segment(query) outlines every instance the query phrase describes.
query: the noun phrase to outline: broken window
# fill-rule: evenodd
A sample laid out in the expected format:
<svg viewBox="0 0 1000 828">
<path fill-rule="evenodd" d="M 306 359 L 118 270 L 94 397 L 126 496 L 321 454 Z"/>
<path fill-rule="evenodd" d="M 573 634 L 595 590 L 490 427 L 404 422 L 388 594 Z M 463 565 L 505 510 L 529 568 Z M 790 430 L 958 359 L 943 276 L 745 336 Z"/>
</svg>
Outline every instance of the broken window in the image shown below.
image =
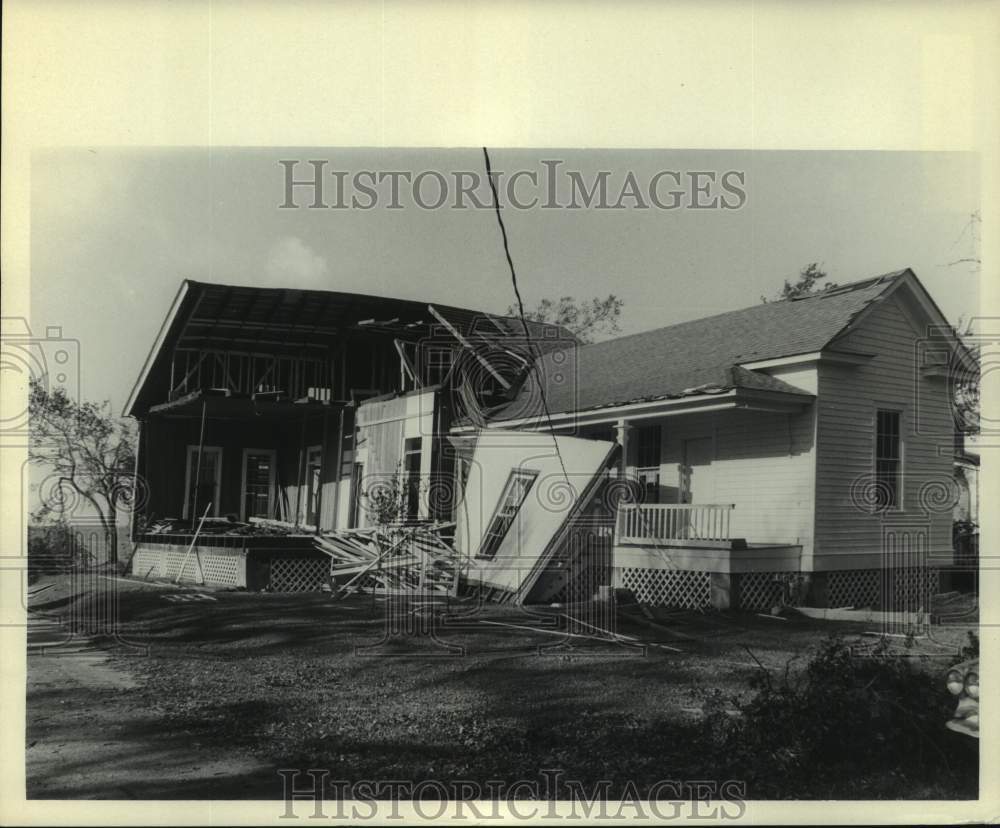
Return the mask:
<svg viewBox="0 0 1000 828">
<path fill-rule="evenodd" d="M 900 508 L 901 450 L 900 423 L 900 412 L 880 409 L 876 413 L 875 470 L 875 506 L 878 511 Z"/>
<path fill-rule="evenodd" d="M 477 557 L 490 559 L 494 558 L 503 540 L 507 534 L 538 475 L 538 471 L 516 470 L 511 471 L 495 513 L 485 534 Z"/>
</svg>

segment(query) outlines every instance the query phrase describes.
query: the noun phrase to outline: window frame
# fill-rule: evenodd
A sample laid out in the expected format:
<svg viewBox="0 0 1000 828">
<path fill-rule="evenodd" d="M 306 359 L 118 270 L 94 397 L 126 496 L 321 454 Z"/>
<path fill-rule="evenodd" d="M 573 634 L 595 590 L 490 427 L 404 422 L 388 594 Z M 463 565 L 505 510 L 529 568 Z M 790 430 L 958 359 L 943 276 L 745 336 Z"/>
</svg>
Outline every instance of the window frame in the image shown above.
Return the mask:
<svg viewBox="0 0 1000 828">
<path fill-rule="evenodd" d="M 534 469 L 512 468 L 505 483 L 492 515 L 484 531 L 475 557 L 479 560 L 493 561 L 507 536 L 514 525 L 523 506 L 534 486 L 540 472 Z M 514 483 L 520 479 L 527 479 L 527 483 L 520 498 L 507 515 L 506 513 L 511 507 L 505 505 L 513 491 Z"/>
<path fill-rule="evenodd" d="M 408 522 L 421 520 L 422 505 L 421 490 L 424 443 L 422 436 L 406 438 L 404 436 L 401 467 L 402 487 L 405 499 L 404 520 Z M 411 466 L 415 458 L 415 468 Z"/>
<path fill-rule="evenodd" d="M 306 447 L 304 457 L 304 468 L 305 478 L 303 482 L 304 506 L 301 510 L 300 521 L 307 526 L 316 526 L 320 524 L 321 514 L 314 514 L 315 521 L 310 519 L 313 502 L 319 495 L 324 484 L 323 477 L 323 444 L 314 444 Z M 318 485 L 314 488 L 313 484 L 314 480 L 312 472 L 313 467 L 317 469 Z M 311 458 L 318 455 L 319 459 L 318 464 L 311 462 Z"/>
<path fill-rule="evenodd" d="M 903 436 L 904 424 L 904 409 L 887 404 L 876 404 L 874 408 L 872 466 L 872 475 L 874 483 L 874 502 L 871 510 L 877 514 L 889 512 L 900 512 L 904 510 L 904 457 L 905 453 Z M 895 443 L 896 456 L 892 457 L 881 455 L 880 422 L 882 414 L 895 415 L 896 421 Z M 879 471 L 880 463 L 895 462 L 895 470 L 892 476 L 894 480 L 893 489 L 894 497 L 893 502 L 884 504 L 877 502 L 883 481 L 887 477 Z"/>
<path fill-rule="evenodd" d="M 186 444 L 186 461 L 184 499 L 182 506 L 182 519 L 191 519 L 192 494 L 192 480 L 197 462 L 199 444 Z M 216 453 L 218 457 L 212 497 L 212 517 L 218 517 L 220 513 L 220 506 L 222 478 L 222 467 L 224 455 L 222 446 L 212 445 L 201 445 L 202 454 Z M 199 519 L 202 515 L 196 515 Z"/>
</svg>

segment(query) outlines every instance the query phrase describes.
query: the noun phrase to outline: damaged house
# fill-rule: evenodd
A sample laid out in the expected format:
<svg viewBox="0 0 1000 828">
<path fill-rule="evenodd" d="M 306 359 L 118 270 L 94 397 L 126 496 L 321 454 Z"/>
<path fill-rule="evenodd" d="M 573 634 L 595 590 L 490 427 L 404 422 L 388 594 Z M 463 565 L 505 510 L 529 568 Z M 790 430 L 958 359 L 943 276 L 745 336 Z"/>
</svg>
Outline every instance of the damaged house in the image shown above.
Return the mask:
<svg viewBox="0 0 1000 828">
<path fill-rule="evenodd" d="M 791 300 L 769 303 L 595 344 L 581 345 L 562 329 L 450 308 L 334 293 L 240 288 L 184 283 L 128 405 L 143 427 L 138 472 L 150 482 L 143 514 L 191 521 L 204 511 L 238 521 L 264 517 L 318 533 L 366 525 L 365 504 L 379 485 L 403 492 L 406 520 L 455 524 L 451 543 L 462 560 L 461 585 L 492 600 L 526 603 L 585 599 L 613 588 L 628 589 L 642 602 L 680 607 L 765 608 L 784 602 L 829 606 L 925 607 L 939 570 L 952 563 L 953 445 L 952 381 L 978 369 L 912 270 L 904 270 Z M 279 543 L 273 537 L 224 536 L 244 572 L 241 586 L 255 587 L 246 558 L 304 554 L 304 549 L 254 553 Z M 133 573 L 182 549 L 185 538 L 139 533 Z M 290 535 L 281 544 L 306 543 Z"/>
<path fill-rule="evenodd" d="M 328 582 L 329 557 L 317 549 L 315 535 L 371 525 L 380 494 L 396 493 L 399 522 L 446 522 L 455 510 L 457 456 L 447 438 L 452 418 L 491 404 L 523 379 L 532 355 L 576 342 L 570 334 L 555 326 L 522 322 L 472 311 L 411 301 L 325 291 L 239 287 L 183 281 L 126 405 L 125 413 L 138 421 L 137 479 L 144 489 L 135 498 L 132 527 L 135 550 L 129 570 L 136 575 L 278 591 L 318 588 Z"/>
</svg>

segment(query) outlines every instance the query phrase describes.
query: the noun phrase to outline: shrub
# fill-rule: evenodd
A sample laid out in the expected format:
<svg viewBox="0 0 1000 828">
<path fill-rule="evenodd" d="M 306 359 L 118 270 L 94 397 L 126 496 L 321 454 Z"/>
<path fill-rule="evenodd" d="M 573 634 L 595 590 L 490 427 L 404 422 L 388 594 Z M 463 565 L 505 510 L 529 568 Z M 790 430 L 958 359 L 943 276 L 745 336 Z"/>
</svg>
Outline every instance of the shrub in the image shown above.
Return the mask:
<svg viewBox="0 0 1000 828">
<path fill-rule="evenodd" d="M 958 656 L 955 660 L 955 663 L 960 663 L 975 658 L 979 658 L 980 654 L 980 643 L 978 635 L 973 630 L 967 630 L 968 644 L 962 646 Z"/>
<path fill-rule="evenodd" d="M 75 541 L 75 537 L 71 527 L 64 522 L 30 526 L 28 533 L 28 583 L 34 583 L 41 575 L 63 573 L 78 567 L 82 563 L 83 552 Z"/>
<path fill-rule="evenodd" d="M 742 716 L 720 730 L 718 720 L 706 726 L 705 738 L 714 743 L 714 753 L 728 764 L 733 778 L 746 778 L 752 797 L 808 796 L 863 797 L 894 796 L 894 784 L 912 791 L 915 781 L 930 791 L 971 785 L 974 796 L 977 776 L 969 767 L 970 755 L 950 741 L 944 727 L 954 702 L 944 692 L 939 670 L 924 670 L 918 659 L 890 654 L 885 638 L 867 653 L 859 653 L 837 636 L 825 640 L 803 670 L 791 678 L 788 670 L 778 679 L 763 667 L 751 683 L 755 692 L 749 700 L 739 704 Z"/>
</svg>

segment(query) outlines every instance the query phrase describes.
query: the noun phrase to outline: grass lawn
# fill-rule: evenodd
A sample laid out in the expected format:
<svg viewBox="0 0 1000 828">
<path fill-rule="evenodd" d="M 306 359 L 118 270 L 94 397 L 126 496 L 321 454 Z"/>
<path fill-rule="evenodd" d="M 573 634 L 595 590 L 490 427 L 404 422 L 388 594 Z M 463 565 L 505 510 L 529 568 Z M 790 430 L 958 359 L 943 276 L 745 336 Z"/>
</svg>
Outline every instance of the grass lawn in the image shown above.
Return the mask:
<svg viewBox="0 0 1000 828">
<path fill-rule="evenodd" d="M 724 720 L 736 700 L 750 695 L 750 678 L 763 667 L 777 674 L 800 669 L 808 653 L 835 629 L 868 645 L 873 626 L 714 613 L 663 613 L 653 625 L 619 618 L 617 632 L 662 646 L 639 647 L 550 634 L 522 627 L 563 624 L 556 609 L 531 616 L 518 609 L 457 604 L 445 618 L 429 607 L 400 607 L 395 623 L 435 633 L 386 639 L 387 604 L 366 595 L 335 602 L 322 594 L 283 595 L 218 592 L 205 599 L 186 598 L 194 591 L 118 581 L 122 638 L 137 649 L 119 648 L 108 665 L 96 665 L 88 678 L 68 660 L 49 655 L 29 657 L 28 716 L 28 795 L 34 797 L 280 799 L 282 792 L 278 768 L 327 768 L 331 779 L 485 780 L 537 779 L 542 769 L 560 769 L 568 780 L 633 782 L 641 791 L 657 780 L 740 779 L 739 775 L 720 777 L 719 757 L 707 749 L 706 705 Z M 946 798 L 976 796 L 975 745 L 945 738 L 944 719 L 927 750 L 942 750 L 940 775 L 916 780 L 887 767 L 883 775 L 861 778 L 843 773 L 779 795 L 791 798 Z M 918 640 L 916 650 L 938 654 L 962 639 L 975 621 L 936 629 L 940 643 Z M 81 599 L 56 587 L 35 608 L 55 613 L 70 611 Z M 939 657 L 922 668 L 942 674 L 949 660 Z"/>
</svg>

